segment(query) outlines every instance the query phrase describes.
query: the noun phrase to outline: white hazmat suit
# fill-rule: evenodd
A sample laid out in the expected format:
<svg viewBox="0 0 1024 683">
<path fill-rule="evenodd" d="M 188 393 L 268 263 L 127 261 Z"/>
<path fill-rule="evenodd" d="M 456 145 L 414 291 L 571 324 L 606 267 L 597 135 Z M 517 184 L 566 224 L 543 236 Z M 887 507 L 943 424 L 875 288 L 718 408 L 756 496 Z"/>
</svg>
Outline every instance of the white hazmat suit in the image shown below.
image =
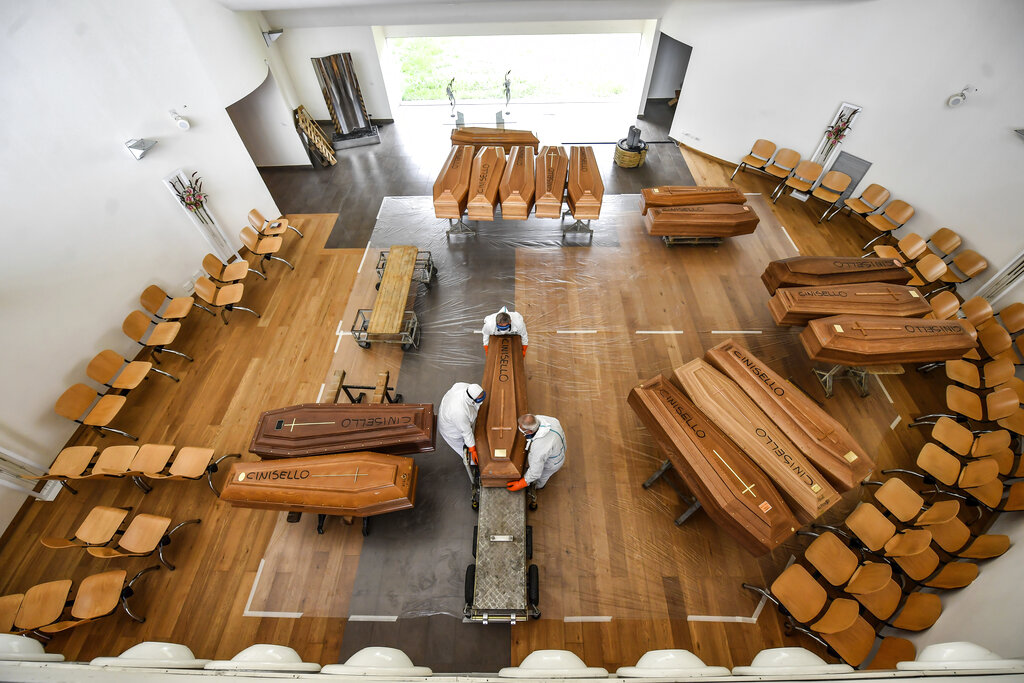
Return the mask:
<svg viewBox="0 0 1024 683">
<path fill-rule="evenodd" d="M 473 482 L 473 476 L 464 454 L 464 447 L 475 447 L 474 427 L 480 407 L 474 400 L 484 392 L 481 386 L 457 381 L 446 393 L 441 401 L 438 412 L 438 432 L 464 463 L 471 482 Z"/>
<path fill-rule="evenodd" d="M 535 433 L 532 438 L 527 440 L 527 453 L 528 469 L 522 478 L 529 484 L 535 484 L 536 488 L 543 488 L 551 476 L 563 466 L 567 448 L 563 429 L 559 421 L 553 417 L 541 415 L 535 415 L 541 426 Z"/>
<path fill-rule="evenodd" d="M 498 312 L 485 317 L 482 328 L 483 346 L 488 347 L 490 336 L 503 335 L 520 335 L 523 346 L 528 346 L 528 341 L 527 330 L 523 316 L 519 313 L 513 311 L 509 311 L 503 306 Z M 511 329 L 507 331 L 497 331 L 496 317 L 500 313 L 507 313 L 511 319 Z"/>
</svg>

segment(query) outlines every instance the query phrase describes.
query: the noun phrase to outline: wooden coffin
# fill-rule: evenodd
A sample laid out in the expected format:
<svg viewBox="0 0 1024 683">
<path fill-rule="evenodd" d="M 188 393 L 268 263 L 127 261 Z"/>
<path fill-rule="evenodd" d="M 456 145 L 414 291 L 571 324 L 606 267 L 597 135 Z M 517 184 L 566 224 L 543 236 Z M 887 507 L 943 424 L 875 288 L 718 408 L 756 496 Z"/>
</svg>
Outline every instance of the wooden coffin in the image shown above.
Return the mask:
<svg viewBox="0 0 1024 683">
<path fill-rule="evenodd" d="M 675 370 L 675 377 L 698 408 L 720 427 L 771 479 L 791 504 L 793 510 L 801 521 L 808 522 L 819 516 L 840 499 L 839 494 L 785 435 L 735 383 L 698 358 Z"/>
<path fill-rule="evenodd" d="M 855 487 L 871 473 L 875 463 L 869 455 L 841 424 L 804 394 L 742 346 L 730 339 L 705 352 L 705 359 L 738 385 L 831 483 L 842 492 Z"/>
<path fill-rule="evenodd" d="M 745 195 L 734 187 L 669 186 L 659 186 L 661 187 L 641 188 L 641 214 L 646 215 L 649 208 L 723 204 L 744 204 L 747 200 Z"/>
<path fill-rule="evenodd" d="M 525 439 L 516 426 L 518 417 L 528 412 L 526 386 L 526 376 L 520 335 L 491 336 L 481 385 L 487 394 L 476 419 L 475 434 L 481 483 L 485 487 L 504 486 L 507 482 L 521 478 L 524 471 L 525 451 Z"/>
<path fill-rule="evenodd" d="M 592 146 L 571 146 L 567 185 L 567 199 L 570 211 L 575 220 L 599 220 L 604 191 L 604 186 Z"/>
<path fill-rule="evenodd" d="M 454 129 L 451 134 L 452 145 L 495 146 L 500 146 L 507 154 L 514 146 L 532 146 L 536 149 L 539 144 L 539 140 L 531 131 L 477 127 L 463 127 Z"/>
<path fill-rule="evenodd" d="M 649 208 L 644 218 L 646 228 L 649 234 L 656 236 L 702 237 L 727 237 L 753 233 L 758 225 L 759 219 L 755 211 L 746 205 L 724 204 L 655 208 Z"/>
<path fill-rule="evenodd" d="M 676 471 L 713 521 L 729 533 L 754 555 L 762 555 L 770 551 L 794 534 L 800 525 L 767 476 L 669 381 L 660 375 L 632 389 L 628 398 L 628 403 L 655 438 Z"/>
<path fill-rule="evenodd" d="M 896 317 L 838 315 L 811 320 L 800 335 L 800 339 L 810 358 L 815 361 L 854 366 L 929 362 L 957 359 L 976 347 L 976 342 L 961 322 L 902 318 Z"/>
<path fill-rule="evenodd" d="M 313 403 L 296 405 L 264 412 L 260 417 L 249 447 L 250 451 L 265 458 L 301 457 L 372 449 L 395 454 L 420 453 L 434 450 L 436 435 L 436 421 L 432 404 L 327 404 Z"/>
<path fill-rule="evenodd" d="M 536 187 L 535 180 L 535 148 L 530 146 L 517 146 L 512 148 L 507 158 L 505 169 L 499 184 L 499 194 L 501 206 L 502 219 L 523 220 L 528 218 L 533 208 Z"/>
<path fill-rule="evenodd" d="M 897 284 L 906 284 L 912 277 L 896 259 L 886 259 L 828 256 L 799 256 L 770 262 L 762 275 L 762 280 L 771 295 L 780 287 L 836 285 L 870 282 L 877 282 Z"/>
<path fill-rule="evenodd" d="M 539 218 L 553 218 L 560 219 L 562 214 L 562 202 L 565 191 L 569 159 L 564 149 L 559 146 L 545 146 L 540 149 L 537 155 L 535 176 L 536 184 L 535 200 L 536 204 L 535 215 Z"/>
<path fill-rule="evenodd" d="M 840 314 L 865 315 L 885 315 L 903 317 L 920 317 L 931 312 L 931 306 L 916 288 L 900 285 L 871 282 L 845 285 L 828 285 L 813 287 L 782 287 L 777 289 L 769 302 L 769 308 L 776 323 L 783 326 L 806 325 L 809 320 Z"/>
<path fill-rule="evenodd" d="M 506 163 L 504 151 L 500 146 L 487 146 L 479 148 L 473 160 L 469 196 L 467 204 L 467 217 L 472 220 L 494 221 L 495 208 L 498 202 L 498 188 Z"/>
<path fill-rule="evenodd" d="M 433 201 L 436 218 L 460 219 L 466 209 L 474 151 L 474 146 L 453 146 L 433 186 Z"/>
<path fill-rule="evenodd" d="M 368 452 L 353 453 L 279 461 L 235 463 L 231 467 L 219 498 L 238 507 L 361 517 L 376 515 L 414 507 L 417 470 L 413 458 Z"/>
</svg>

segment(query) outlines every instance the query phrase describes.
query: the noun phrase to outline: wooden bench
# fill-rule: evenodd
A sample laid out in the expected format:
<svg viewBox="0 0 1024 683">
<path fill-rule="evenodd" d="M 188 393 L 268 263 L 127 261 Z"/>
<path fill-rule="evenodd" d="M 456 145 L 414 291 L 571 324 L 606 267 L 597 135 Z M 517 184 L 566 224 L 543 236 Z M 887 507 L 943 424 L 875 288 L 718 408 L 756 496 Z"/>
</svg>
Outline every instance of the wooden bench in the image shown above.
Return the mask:
<svg viewBox="0 0 1024 683">
<path fill-rule="evenodd" d="M 418 347 L 420 330 L 418 318 L 412 308 L 416 294 L 410 292 L 413 280 L 429 285 L 429 281 L 437 272 L 429 252 L 421 252 L 414 246 L 394 246 L 382 253 L 377 270 L 380 280 L 377 284 L 377 295 L 372 309 L 359 309 L 351 331 L 354 339 L 361 348 L 369 348 L 372 341 L 402 344 L 403 350 Z M 422 277 L 414 277 L 417 272 L 424 273 Z"/>
</svg>

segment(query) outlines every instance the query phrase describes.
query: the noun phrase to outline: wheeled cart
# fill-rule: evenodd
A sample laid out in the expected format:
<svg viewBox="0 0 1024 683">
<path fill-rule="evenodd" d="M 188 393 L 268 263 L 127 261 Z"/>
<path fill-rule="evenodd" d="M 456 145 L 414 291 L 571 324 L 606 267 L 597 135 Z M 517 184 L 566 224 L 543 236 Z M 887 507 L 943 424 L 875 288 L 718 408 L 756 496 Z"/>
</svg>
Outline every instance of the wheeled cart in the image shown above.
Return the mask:
<svg viewBox="0 0 1024 683">
<path fill-rule="evenodd" d="M 406 310 L 403 314 L 400 329 L 393 333 L 378 333 L 369 331 L 370 319 L 374 309 L 358 309 L 355 321 L 351 329 L 351 333 L 357 344 L 362 348 L 370 348 L 371 342 L 392 343 L 401 344 L 403 352 L 413 348 L 418 348 L 420 339 L 420 325 L 416 313 L 412 310 Z"/>
<path fill-rule="evenodd" d="M 539 571 L 536 564 L 527 564 L 532 557 L 532 527 L 526 525 L 526 495 L 499 487 L 484 487 L 479 490 L 479 516 L 474 535 L 474 550 L 475 564 L 469 565 L 466 572 L 464 618 L 469 621 L 509 623 L 513 624 L 528 617 L 540 618 L 539 601 Z"/>
</svg>

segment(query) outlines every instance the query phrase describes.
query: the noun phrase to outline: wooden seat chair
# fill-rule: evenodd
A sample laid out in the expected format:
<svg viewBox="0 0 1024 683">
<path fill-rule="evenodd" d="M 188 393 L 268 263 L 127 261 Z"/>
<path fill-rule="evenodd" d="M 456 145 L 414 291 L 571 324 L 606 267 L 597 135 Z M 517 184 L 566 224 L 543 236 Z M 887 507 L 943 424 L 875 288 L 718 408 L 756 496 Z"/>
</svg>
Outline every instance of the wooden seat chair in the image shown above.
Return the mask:
<svg viewBox="0 0 1024 683">
<path fill-rule="evenodd" d="M 987 260 L 976 251 L 967 249 L 954 256 L 951 265 L 941 279 L 950 289 L 955 290 L 958 285 L 969 281 L 987 270 L 989 265 Z"/>
<path fill-rule="evenodd" d="M 981 366 L 966 360 L 953 360 L 945 362 L 946 375 L 950 380 L 974 389 L 994 389 L 1006 384 L 1014 375 L 1015 367 L 1012 362 L 1004 358 L 998 358 L 985 363 Z"/>
<path fill-rule="evenodd" d="M 153 367 L 153 364 L 145 361 L 131 361 L 123 358 L 113 350 L 106 349 L 95 356 L 87 365 L 86 372 L 88 377 L 112 390 L 119 390 L 127 392 L 137 387 L 152 372 L 165 376 L 176 382 L 181 381 L 178 377 L 159 369 Z"/>
<path fill-rule="evenodd" d="M 53 634 L 88 623 L 113 614 L 120 604 L 128 615 L 137 622 L 143 623 L 146 619 L 137 616 L 130 609 L 127 601 L 134 594 L 133 585 L 140 577 L 149 572 L 159 570 L 158 564 L 139 571 L 131 580 L 126 582 L 127 573 L 123 568 L 89 576 L 81 581 L 66 618 L 38 628 L 38 632 L 44 634 Z"/>
<path fill-rule="evenodd" d="M 930 247 L 944 259 L 951 257 L 962 244 L 962 238 L 955 231 L 944 227 L 939 229 L 930 236 L 927 241 Z"/>
<path fill-rule="evenodd" d="M 137 441 L 138 437 L 119 429 L 108 427 L 109 423 L 114 419 L 125 403 L 126 399 L 123 395 L 101 395 L 85 384 L 78 383 L 68 388 L 56 401 L 54 409 L 57 414 L 82 425 L 90 427 L 102 436 L 107 432 L 118 434 Z"/>
<path fill-rule="evenodd" d="M 946 393 L 946 399 L 947 407 L 953 412 L 976 422 L 993 422 L 1010 417 L 1019 407 L 1019 400 L 1013 389 L 1006 387 L 997 388 L 988 392 L 983 396 L 964 388 L 952 384 L 947 386 Z"/>
<path fill-rule="evenodd" d="M 251 227 L 262 235 L 269 236 L 275 236 L 283 234 L 288 229 L 293 230 L 301 239 L 304 235 L 283 216 L 277 218 L 272 221 L 267 220 L 257 209 L 252 209 L 248 215 L 248 220 Z"/>
<path fill-rule="evenodd" d="M 932 308 L 932 312 L 923 317 L 931 319 L 948 320 L 955 318 L 960 309 L 961 303 L 956 294 L 950 291 L 942 291 L 929 298 L 929 303 Z"/>
<path fill-rule="evenodd" d="M 844 209 L 848 210 L 851 214 L 855 213 L 863 217 L 876 211 L 890 199 L 890 191 L 883 186 L 872 183 L 856 198 L 851 198 L 844 200 L 842 207 L 837 207 L 833 211 L 825 220 L 829 220 Z"/>
<path fill-rule="evenodd" d="M 169 459 L 174 447 L 169 445 L 153 445 L 153 448 L 145 452 L 140 448 L 139 457 L 132 461 L 132 475 L 137 484 L 147 492 L 152 488 L 145 480 L 198 480 L 205 476 L 212 492 L 219 494 L 212 481 L 212 475 L 218 471 L 220 463 L 229 458 L 240 458 L 242 454 L 234 453 L 214 459 L 215 454 L 213 448 L 191 447 L 181 447 L 168 466 Z"/>
<path fill-rule="evenodd" d="M 778 199 L 784 194 L 788 187 L 790 192 L 795 191 L 807 193 L 809 192 L 823 172 L 823 167 L 818 163 L 808 160 L 803 160 L 797 165 L 792 174 L 777 186 L 773 192 L 773 203 L 776 203 Z"/>
<path fill-rule="evenodd" d="M 72 580 L 66 579 L 37 584 L 26 590 L 17 614 L 14 619 L 12 632 L 21 633 L 36 631 L 57 621 L 65 609 L 72 586 Z"/>
<path fill-rule="evenodd" d="M 1012 338 L 1016 338 L 1020 336 L 1024 333 L 1024 303 L 1018 302 L 1014 302 L 1001 309 L 998 314 L 1001 324 L 1010 334 Z"/>
<path fill-rule="evenodd" d="M 250 308 L 237 305 L 243 295 L 244 285 L 240 282 L 218 286 L 206 276 L 198 278 L 195 283 L 195 294 L 210 305 L 220 310 L 220 314 L 224 324 L 228 325 L 227 313 L 237 309 L 248 312 L 258 318 L 262 317 L 257 312 Z"/>
<path fill-rule="evenodd" d="M 898 241 L 896 246 L 877 244 L 873 246 L 872 251 L 863 256 L 872 256 L 877 258 L 894 259 L 902 263 L 910 264 L 929 253 L 924 239 L 915 233 L 910 233 Z"/>
<path fill-rule="evenodd" d="M 177 321 L 185 318 L 193 308 L 200 308 L 212 314 L 213 313 L 196 302 L 192 296 L 178 297 L 172 297 L 157 285 L 153 284 L 146 288 L 140 296 L 139 301 L 143 309 L 152 315 L 156 319 L 162 321 Z"/>
<path fill-rule="evenodd" d="M 103 559 L 113 559 L 125 557 L 140 557 L 149 556 L 156 550 L 160 562 L 171 571 L 175 571 L 175 567 L 164 558 L 164 548 L 172 542 L 173 535 L 183 526 L 202 523 L 200 518 L 183 521 L 167 532 L 171 522 L 171 518 L 147 514 L 138 514 L 131 521 L 114 547 L 88 547 L 87 552 L 92 556 Z"/>
<path fill-rule="evenodd" d="M 989 302 L 981 296 L 976 296 L 964 301 L 961 305 L 961 311 L 966 319 L 972 323 L 976 329 L 980 331 L 995 322 L 994 312 Z"/>
<path fill-rule="evenodd" d="M 241 259 L 228 263 L 224 263 L 215 254 L 207 253 L 202 260 L 202 266 L 208 277 L 219 285 L 230 284 L 243 281 L 249 272 L 253 273 L 266 281 L 266 275 L 251 268 L 247 260 Z"/>
<path fill-rule="evenodd" d="M 180 356 L 191 362 L 195 359 L 182 352 L 166 347 L 175 339 L 181 328 L 180 322 L 161 322 L 153 323 L 145 313 L 135 310 L 126 317 L 122 325 L 122 331 L 131 339 L 144 348 L 148 349 L 155 363 L 160 364 L 158 354 L 165 352 Z"/>
<path fill-rule="evenodd" d="M 937 282 L 948 269 L 945 263 L 937 256 L 933 254 L 927 254 L 914 263 L 905 265 L 907 272 L 911 274 L 911 279 L 906 285 L 921 288 L 925 294 L 930 294 L 934 291 L 931 285 Z"/>
<path fill-rule="evenodd" d="M 823 213 L 816 222 L 820 224 L 827 214 L 835 208 L 841 197 L 843 192 L 847 190 L 852 180 L 850 176 L 844 173 L 837 171 L 829 171 L 822 179 L 820 184 L 811 192 L 811 196 L 826 202 L 828 205 Z"/>
<path fill-rule="evenodd" d="M 16 617 L 24 598 L 24 594 L 19 593 L 0 596 L 0 633 L 11 633 L 14 629 L 14 621 Z"/>
<path fill-rule="evenodd" d="M 101 546 L 110 542 L 120 529 L 131 508 L 121 508 L 105 506 L 94 506 L 70 538 L 44 536 L 39 540 L 45 547 L 53 549 L 80 548 L 88 548 L 92 546 Z"/>
<path fill-rule="evenodd" d="M 744 156 L 734 171 L 730 178 L 731 181 L 742 168 L 749 167 L 759 170 L 763 170 L 776 150 L 776 146 L 773 142 L 763 139 L 759 139 L 754 142 L 750 152 Z"/>
<path fill-rule="evenodd" d="M 253 229 L 247 226 L 240 231 L 239 236 L 245 248 L 255 255 L 261 257 L 257 265 L 261 273 L 265 274 L 263 267 L 264 262 L 272 260 L 280 261 L 294 271 L 294 266 L 284 259 L 274 255 L 281 247 L 283 243 L 282 238 L 278 236 L 262 236 Z"/>
<path fill-rule="evenodd" d="M 982 486 L 997 480 L 999 472 L 998 462 L 992 457 L 981 457 L 962 460 L 934 443 L 930 442 L 923 445 L 915 461 L 918 467 L 944 485 L 967 490 Z"/>
<path fill-rule="evenodd" d="M 862 248 L 865 252 L 877 240 L 890 236 L 892 232 L 900 228 L 913 217 L 915 211 L 913 207 L 903 200 L 893 200 L 886 207 L 882 213 L 866 215 L 866 222 L 880 234 L 865 244 Z"/>
<path fill-rule="evenodd" d="M 799 153 L 794 150 L 787 148 L 782 148 L 777 151 L 772 161 L 764 166 L 762 170 L 766 173 L 782 181 L 783 181 L 791 175 L 799 164 L 801 160 Z"/>
<path fill-rule="evenodd" d="M 85 471 L 89 468 L 98 449 L 94 446 L 73 446 L 64 448 L 60 451 L 46 474 L 40 476 L 24 475 L 23 478 L 31 480 L 54 480 L 59 482 L 62 486 L 76 496 L 78 492 L 67 483 L 69 479 L 83 478 Z"/>
</svg>

